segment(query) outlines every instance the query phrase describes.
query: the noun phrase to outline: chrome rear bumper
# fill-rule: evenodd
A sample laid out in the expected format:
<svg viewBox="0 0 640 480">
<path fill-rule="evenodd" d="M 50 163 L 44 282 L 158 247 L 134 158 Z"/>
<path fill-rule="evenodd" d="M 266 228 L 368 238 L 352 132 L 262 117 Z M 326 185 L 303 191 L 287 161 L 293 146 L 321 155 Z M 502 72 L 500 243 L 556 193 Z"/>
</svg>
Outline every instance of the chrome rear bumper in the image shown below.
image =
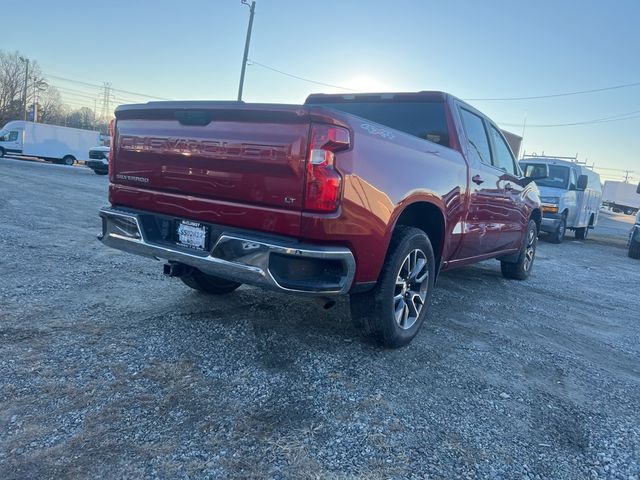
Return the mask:
<svg viewBox="0 0 640 480">
<path fill-rule="evenodd" d="M 266 238 L 258 234 L 237 233 L 232 229 L 219 235 L 209 252 L 189 251 L 177 245 L 173 246 L 151 241 L 145 233 L 140 213 L 119 210 L 112 208 L 103 208 L 99 211 L 103 222 L 103 231 L 99 239 L 103 244 L 116 249 L 160 260 L 179 263 L 196 268 L 204 273 L 239 282 L 281 291 L 310 294 L 331 295 L 346 294 L 351 287 L 355 274 L 355 261 L 351 251 L 344 247 L 330 247 L 311 245 L 280 238 Z M 335 281 L 311 284 L 307 281 L 300 282 L 293 279 L 282 279 L 273 271 L 271 260 L 276 253 L 280 265 L 288 260 L 294 262 L 303 259 L 331 262 L 335 265 L 341 265 Z"/>
</svg>

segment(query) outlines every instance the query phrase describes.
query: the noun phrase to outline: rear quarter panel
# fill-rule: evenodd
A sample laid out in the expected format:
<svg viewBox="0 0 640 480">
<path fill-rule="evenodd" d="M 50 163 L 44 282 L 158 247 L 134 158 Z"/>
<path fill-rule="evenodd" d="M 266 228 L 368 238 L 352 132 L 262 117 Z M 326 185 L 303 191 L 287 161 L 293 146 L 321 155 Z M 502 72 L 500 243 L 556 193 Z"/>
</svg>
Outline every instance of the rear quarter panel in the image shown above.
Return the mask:
<svg viewBox="0 0 640 480">
<path fill-rule="evenodd" d="M 452 149 L 352 116 L 340 118 L 343 123 L 349 124 L 352 132 L 352 150 L 336 154 L 336 164 L 343 177 L 343 202 L 339 211 L 332 215 L 325 216 L 306 214 L 302 216 L 301 235 L 305 240 L 347 243 L 355 254 L 357 263 L 356 282 L 369 282 L 376 281 L 381 270 L 395 224 L 402 211 L 413 202 L 430 202 L 442 211 L 445 218 L 445 239 L 443 251 L 443 259 L 454 252 L 459 245 L 462 236 L 454 231 L 464 219 L 467 172 L 466 162 L 460 153 Z"/>
</svg>

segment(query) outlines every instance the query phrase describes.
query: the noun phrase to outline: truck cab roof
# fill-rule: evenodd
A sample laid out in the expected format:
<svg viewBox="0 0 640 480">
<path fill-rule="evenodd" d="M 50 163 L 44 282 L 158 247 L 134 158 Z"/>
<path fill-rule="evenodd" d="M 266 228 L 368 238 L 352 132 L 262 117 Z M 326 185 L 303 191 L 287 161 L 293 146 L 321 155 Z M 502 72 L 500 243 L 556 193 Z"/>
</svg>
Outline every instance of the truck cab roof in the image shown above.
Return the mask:
<svg viewBox="0 0 640 480">
<path fill-rule="evenodd" d="M 353 102 L 386 102 L 404 102 L 402 101 L 410 102 L 421 101 L 425 102 L 434 101 L 445 101 L 450 95 L 441 91 L 420 91 L 418 92 L 392 92 L 370 93 L 329 94 L 310 94 L 305 101 L 305 105 L 313 104 L 314 105 L 326 103 Z"/>
<path fill-rule="evenodd" d="M 578 168 L 578 170 L 581 170 L 582 165 L 570 161 L 552 157 L 532 156 L 534 157 L 524 157 L 518 161 L 524 163 L 534 163 L 554 165 Z"/>
</svg>

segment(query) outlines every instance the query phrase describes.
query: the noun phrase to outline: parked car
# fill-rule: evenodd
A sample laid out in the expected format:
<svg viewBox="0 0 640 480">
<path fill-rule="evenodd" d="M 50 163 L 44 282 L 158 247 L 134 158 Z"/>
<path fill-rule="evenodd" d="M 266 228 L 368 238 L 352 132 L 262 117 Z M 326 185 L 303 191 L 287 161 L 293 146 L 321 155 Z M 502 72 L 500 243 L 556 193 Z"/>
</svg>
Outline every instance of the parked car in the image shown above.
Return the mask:
<svg viewBox="0 0 640 480">
<path fill-rule="evenodd" d="M 7 153 L 35 157 L 56 163 L 61 163 L 67 165 L 72 165 L 78 160 L 85 160 L 89 149 L 100 142 L 100 132 L 53 125 L 21 121 L 12 121 L 7 123 L 0 132 L 0 157 Z"/>
<path fill-rule="evenodd" d="M 107 146 L 98 146 L 90 149 L 89 152 L 89 160 L 85 161 L 85 166 L 93 170 L 95 174 L 102 175 L 108 175 L 108 159 L 110 148 Z"/>
<path fill-rule="evenodd" d="M 540 191 L 543 212 L 542 231 L 548 234 L 548 239 L 554 243 L 560 243 L 564 240 L 567 230 L 574 230 L 576 239 L 585 240 L 588 236 L 589 230 L 596 227 L 602 200 L 602 191 L 599 174 L 584 165 L 556 157 L 526 156 L 520 162 L 521 168 L 528 174 L 533 175 L 548 170 L 550 176 L 536 181 Z"/>
<path fill-rule="evenodd" d="M 640 210 L 636 216 L 635 223 L 631 230 L 629 238 L 628 249 L 628 253 L 629 257 L 636 259 L 640 259 Z M 636 189 L 636 193 L 640 196 L 640 182 Z"/>
<path fill-rule="evenodd" d="M 640 212 L 636 215 L 635 224 L 632 228 L 630 233 L 628 247 L 628 253 L 629 257 L 636 259 L 640 259 Z"/>
<path fill-rule="evenodd" d="M 500 259 L 502 274 L 509 279 L 527 279 L 532 269 L 542 215 L 535 177 L 525 178 L 499 128 L 489 118 L 459 99 L 442 92 L 403 93 L 310 96 L 304 105 L 249 104 L 232 102 L 155 102 L 117 107 L 109 191 L 110 207 L 102 209 L 102 243 L 117 249 L 166 261 L 164 273 L 179 277 L 189 287 L 212 294 L 227 294 L 245 283 L 287 292 L 329 299 L 348 293 L 355 326 L 387 347 L 400 347 L 414 338 L 424 320 L 439 272 L 492 258 Z"/>
<path fill-rule="evenodd" d="M 605 181 L 603 192 L 603 204 L 607 207 L 611 208 L 614 212 L 619 213 L 621 212 L 627 215 L 634 215 L 640 210 L 640 197 L 636 192 L 636 186 L 627 182 L 617 181 L 609 181 Z"/>
</svg>

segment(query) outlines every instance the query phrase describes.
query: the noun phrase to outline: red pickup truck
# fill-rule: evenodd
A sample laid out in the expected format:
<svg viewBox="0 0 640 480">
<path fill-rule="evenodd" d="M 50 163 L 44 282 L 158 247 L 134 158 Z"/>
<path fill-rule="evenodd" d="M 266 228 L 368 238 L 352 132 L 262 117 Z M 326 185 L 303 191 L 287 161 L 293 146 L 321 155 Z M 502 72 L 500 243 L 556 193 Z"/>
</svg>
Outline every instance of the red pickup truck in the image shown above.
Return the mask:
<svg viewBox="0 0 640 480">
<path fill-rule="evenodd" d="M 328 298 L 348 293 L 355 325 L 387 347 L 404 346 L 416 335 L 426 315 L 435 280 L 441 271 L 491 258 L 499 258 L 505 278 L 526 279 L 533 264 L 541 219 L 540 200 L 534 179 L 524 177 L 500 129 L 483 114 L 457 98 L 441 92 L 344 95 L 311 95 L 303 105 L 249 104 L 238 102 L 156 102 L 118 107 L 112 130 L 109 199 L 111 207 L 102 209 L 102 243 L 121 250 L 165 261 L 164 273 L 179 277 L 187 286 L 212 294 L 228 294 L 244 283 L 288 292 Z"/>
</svg>

